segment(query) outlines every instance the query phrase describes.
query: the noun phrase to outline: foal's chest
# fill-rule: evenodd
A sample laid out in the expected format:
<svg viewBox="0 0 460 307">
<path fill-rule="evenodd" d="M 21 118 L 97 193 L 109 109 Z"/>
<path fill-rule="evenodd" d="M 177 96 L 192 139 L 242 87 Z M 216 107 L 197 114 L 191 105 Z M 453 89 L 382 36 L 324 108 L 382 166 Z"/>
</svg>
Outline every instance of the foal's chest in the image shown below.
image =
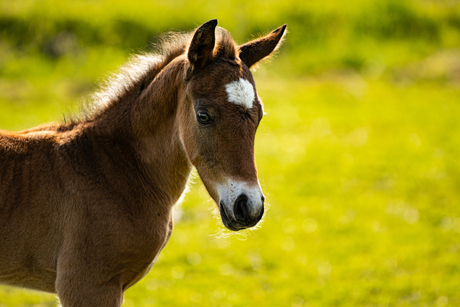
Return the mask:
<svg viewBox="0 0 460 307">
<path fill-rule="evenodd" d="M 124 290 L 130 287 L 136 283 L 148 273 L 157 259 L 160 253 L 167 243 L 168 242 L 173 230 L 173 218 L 171 213 L 165 235 L 161 237 L 157 237 L 153 242 L 145 242 L 144 248 L 149 249 L 152 251 L 141 254 L 137 254 L 139 258 L 133 263 L 133 268 L 134 270 L 132 276 L 128 277 L 124 283 Z"/>
</svg>

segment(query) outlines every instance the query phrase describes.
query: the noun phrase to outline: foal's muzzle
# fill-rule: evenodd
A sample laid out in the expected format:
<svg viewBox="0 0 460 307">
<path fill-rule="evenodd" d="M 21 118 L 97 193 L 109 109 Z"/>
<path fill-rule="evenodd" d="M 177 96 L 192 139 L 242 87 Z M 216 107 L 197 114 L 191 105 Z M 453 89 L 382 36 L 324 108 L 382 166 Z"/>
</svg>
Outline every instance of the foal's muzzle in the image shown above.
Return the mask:
<svg viewBox="0 0 460 307">
<path fill-rule="evenodd" d="M 220 189 L 220 197 L 219 208 L 222 221 L 225 226 L 229 229 L 235 231 L 255 226 L 261 219 L 264 213 L 264 196 L 263 196 L 259 186 L 249 186 L 244 183 L 236 183 L 232 182 L 229 189 Z"/>
<path fill-rule="evenodd" d="M 232 217 L 225 207 L 222 203 L 219 206 L 220 213 L 223 224 L 229 229 L 233 231 L 237 231 L 243 229 L 249 228 L 255 226 L 259 222 L 262 217 L 264 213 L 264 209 L 263 205 L 256 215 L 249 215 L 246 207 L 248 205 L 242 202 L 244 201 L 239 200 L 235 205 L 235 217 Z"/>
<path fill-rule="evenodd" d="M 234 202 L 230 207 L 222 201 L 220 202 L 219 207 L 220 215 L 225 226 L 229 229 L 235 231 L 255 226 L 260 220 L 264 214 L 264 201 L 265 199 L 262 194 L 256 203 L 249 197 L 243 193 L 238 196 Z"/>
</svg>

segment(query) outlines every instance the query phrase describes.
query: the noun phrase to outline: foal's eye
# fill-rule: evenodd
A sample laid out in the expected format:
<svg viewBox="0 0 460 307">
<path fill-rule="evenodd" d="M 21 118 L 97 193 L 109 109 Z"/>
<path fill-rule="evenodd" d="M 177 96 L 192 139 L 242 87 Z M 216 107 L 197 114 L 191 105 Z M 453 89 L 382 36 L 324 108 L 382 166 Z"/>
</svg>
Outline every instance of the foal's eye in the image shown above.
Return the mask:
<svg viewBox="0 0 460 307">
<path fill-rule="evenodd" d="M 196 112 L 197 119 L 200 124 L 207 125 L 212 123 L 212 119 L 208 112 L 206 111 L 200 110 Z"/>
</svg>

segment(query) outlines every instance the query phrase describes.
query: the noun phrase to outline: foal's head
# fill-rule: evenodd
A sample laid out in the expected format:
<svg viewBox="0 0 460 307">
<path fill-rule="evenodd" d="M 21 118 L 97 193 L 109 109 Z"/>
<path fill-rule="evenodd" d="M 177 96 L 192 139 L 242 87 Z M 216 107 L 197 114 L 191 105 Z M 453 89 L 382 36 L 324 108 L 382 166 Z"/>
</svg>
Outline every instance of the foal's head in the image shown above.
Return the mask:
<svg viewBox="0 0 460 307">
<path fill-rule="evenodd" d="M 186 153 L 198 172 L 209 193 L 218 205 L 224 225 L 231 230 L 238 230 L 254 226 L 261 218 L 264 212 L 264 197 L 259 184 L 254 157 L 254 142 L 256 130 L 263 115 L 263 106 L 257 94 L 255 84 L 249 68 L 268 55 L 275 49 L 284 34 L 286 26 L 280 27 L 267 36 L 240 46 L 236 46 L 228 33 L 223 30 L 216 45 L 215 32 L 217 21 L 212 19 L 197 29 L 190 44 L 187 54 L 188 62 L 184 95 L 181 98 L 181 137 Z"/>
</svg>

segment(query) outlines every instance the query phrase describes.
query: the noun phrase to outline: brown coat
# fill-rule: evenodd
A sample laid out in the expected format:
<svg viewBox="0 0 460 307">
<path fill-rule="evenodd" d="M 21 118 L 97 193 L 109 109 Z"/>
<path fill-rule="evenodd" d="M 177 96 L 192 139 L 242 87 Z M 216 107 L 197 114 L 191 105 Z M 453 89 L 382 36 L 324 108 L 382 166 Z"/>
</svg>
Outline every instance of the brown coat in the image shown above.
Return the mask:
<svg viewBox="0 0 460 307">
<path fill-rule="evenodd" d="M 124 69 L 94 101 L 100 105 L 86 117 L 66 123 L 53 123 L 19 132 L 0 131 L 0 282 L 13 285 L 57 293 L 63 307 L 92 306 L 121 306 L 124 291 L 146 274 L 172 232 L 172 207 L 184 192 L 192 167 L 196 167 L 209 192 L 219 206 L 224 224 L 233 230 L 254 226 L 263 214 L 263 198 L 258 184 L 254 156 L 254 135 L 263 113 L 260 99 L 257 95 L 250 110 L 228 101 L 225 85 L 240 78 L 249 81 L 256 88 L 249 68 L 274 50 L 285 32 L 285 25 L 262 39 L 237 47 L 225 29 L 220 29 L 216 40 L 215 32 L 217 21 L 212 20 L 199 27 L 192 35 L 180 36 L 168 42 L 161 56 L 140 56 Z M 242 182 L 243 192 L 235 192 L 234 182 Z"/>
</svg>

